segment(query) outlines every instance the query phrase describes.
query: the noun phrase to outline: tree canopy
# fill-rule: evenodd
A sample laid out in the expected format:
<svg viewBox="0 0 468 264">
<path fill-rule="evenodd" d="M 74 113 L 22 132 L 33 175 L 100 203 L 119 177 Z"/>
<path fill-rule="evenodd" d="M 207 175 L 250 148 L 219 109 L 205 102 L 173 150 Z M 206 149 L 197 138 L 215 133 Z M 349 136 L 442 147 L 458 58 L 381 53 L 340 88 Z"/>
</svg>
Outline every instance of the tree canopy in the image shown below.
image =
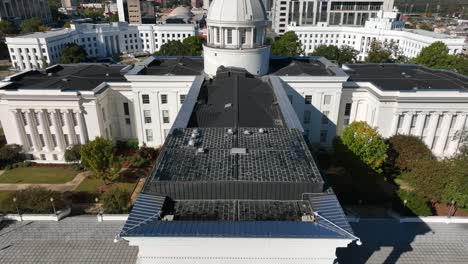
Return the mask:
<svg viewBox="0 0 468 264">
<path fill-rule="evenodd" d="M 375 40 L 371 44 L 366 61 L 366 62 L 377 63 L 385 63 L 402 62 L 406 62 L 407 58 L 403 54 L 397 43 L 392 41 L 383 43 L 379 41 Z"/>
<path fill-rule="evenodd" d="M 11 22 L 7 20 L 1 20 L 0 23 L 0 34 L 4 34 L 6 35 L 13 34 L 17 33 L 17 30 L 14 24 Z"/>
<path fill-rule="evenodd" d="M 416 162 L 423 160 L 435 160 L 431 150 L 427 146 L 421 139 L 415 136 L 403 135 L 396 135 L 391 137 L 387 141 L 389 147 L 387 164 L 389 169 L 389 173 L 393 174 L 397 174 L 402 172 L 409 171 L 414 168 Z"/>
<path fill-rule="evenodd" d="M 387 154 L 388 146 L 378 132 L 377 129 L 370 126 L 365 122 L 354 122 L 345 128 L 341 135 L 341 142 L 351 154 L 356 156 L 364 164 L 377 173 L 381 173 L 384 164 L 387 158 Z"/>
<path fill-rule="evenodd" d="M 418 56 L 414 58 L 411 62 L 423 65 L 432 68 L 453 70 L 465 75 L 468 74 L 468 57 L 465 55 L 453 55 L 449 54 L 449 50 L 446 44 L 442 42 L 436 42 L 424 48 L 423 48 Z"/>
<path fill-rule="evenodd" d="M 82 146 L 80 151 L 82 163 L 85 167 L 93 172 L 95 177 L 102 180 L 106 183 L 113 180 L 119 174 L 121 167 L 120 163 L 115 155 L 115 148 L 112 141 L 99 137 L 96 138 L 96 139 Z"/>
<path fill-rule="evenodd" d="M 61 58 L 61 63 L 65 64 L 76 63 L 86 62 L 88 59 L 86 50 L 82 47 L 76 44 L 72 43 L 73 44 L 68 44 L 64 49 L 63 47 Z"/>
<path fill-rule="evenodd" d="M 203 52 L 203 44 L 205 41 L 206 40 L 202 37 L 198 36 L 191 36 L 183 40 L 182 44 L 186 47 L 188 53 L 193 56 L 201 56 Z"/>
<path fill-rule="evenodd" d="M 336 46 L 332 45 L 320 45 L 315 49 L 313 53 L 309 54 L 311 56 L 321 56 L 326 58 L 329 60 L 334 61 L 340 65 L 347 63 L 352 63 L 356 61 L 357 59 L 358 51 L 349 46 L 344 46 L 340 48 Z"/>
<path fill-rule="evenodd" d="M 287 32 L 277 40 L 272 43 L 271 51 L 272 55 L 279 56 L 299 56 L 303 54 L 304 52 L 302 45 L 299 40 L 297 35 L 292 31 L 288 31 L 290 32 Z"/>
<path fill-rule="evenodd" d="M 48 27 L 43 25 L 41 19 L 37 18 L 38 17 L 34 17 L 30 19 L 28 19 L 23 21 L 20 26 L 22 34 L 23 33 L 42 32 L 48 31 L 49 29 Z"/>
</svg>

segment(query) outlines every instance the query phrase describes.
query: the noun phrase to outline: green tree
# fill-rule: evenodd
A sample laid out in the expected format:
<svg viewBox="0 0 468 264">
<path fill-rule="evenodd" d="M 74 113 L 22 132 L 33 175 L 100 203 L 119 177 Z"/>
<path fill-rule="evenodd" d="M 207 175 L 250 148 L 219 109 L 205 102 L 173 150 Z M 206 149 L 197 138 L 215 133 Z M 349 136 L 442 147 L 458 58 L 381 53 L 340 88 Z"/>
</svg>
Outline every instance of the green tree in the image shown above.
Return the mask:
<svg viewBox="0 0 468 264">
<path fill-rule="evenodd" d="M 431 150 L 427 146 L 420 138 L 414 136 L 404 135 L 396 135 L 391 137 L 386 141 L 389 146 L 388 154 L 388 158 L 386 163 L 390 174 L 397 175 L 402 172 L 408 171 L 412 169 L 418 161 L 425 160 L 435 160 Z"/>
<path fill-rule="evenodd" d="M 104 10 L 100 9 L 91 9 L 87 8 L 89 9 L 84 9 L 84 10 L 81 14 L 82 16 L 86 18 L 90 18 L 95 22 L 97 22 L 103 20 L 104 17 L 103 12 L 104 14 Z"/>
<path fill-rule="evenodd" d="M 108 18 L 107 16 L 107 21 L 110 22 L 118 22 L 119 20 L 119 15 L 117 14 L 114 14 L 110 15 Z"/>
<path fill-rule="evenodd" d="M 340 65 L 348 63 L 352 63 L 356 61 L 357 60 L 357 56 L 359 52 L 349 46 L 343 46 L 342 48 L 332 45 L 326 46 L 328 45 L 320 45 L 315 49 L 313 53 L 310 54 L 310 56 L 321 56 L 326 58 L 329 60 L 334 61 Z"/>
<path fill-rule="evenodd" d="M 182 42 L 178 41 L 169 41 L 169 42 L 161 46 L 160 50 L 156 52 L 155 51 L 155 55 L 160 56 L 188 56 L 190 55 L 189 51 L 185 45 Z"/>
<path fill-rule="evenodd" d="M 120 171 L 121 167 L 120 163 L 118 159 L 115 155 L 115 148 L 112 141 L 99 137 L 83 146 L 80 151 L 83 166 L 88 169 L 94 173 L 95 177 L 102 180 L 107 184 L 115 179 L 118 175 Z"/>
<path fill-rule="evenodd" d="M 8 59 L 10 58 L 9 54 L 10 56 L 7 44 L 4 42 L 0 42 L 0 59 Z"/>
<path fill-rule="evenodd" d="M 203 44 L 205 41 L 205 39 L 199 36 L 192 36 L 183 40 L 183 42 L 182 42 L 185 47 L 190 55 L 195 56 L 201 56 L 203 51 Z"/>
<path fill-rule="evenodd" d="M 410 61 L 417 64 L 423 65 L 427 67 L 438 69 L 444 69 L 453 70 L 458 72 L 462 74 L 468 74 L 468 57 L 465 55 L 450 55 L 447 45 L 442 42 L 436 42 L 422 49 L 418 56 Z"/>
<path fill-rule="evenodd" d="M 25 20 L 23 21 L 20 26 L 21 30 L 22 33 L 26 33 L 37 32 L 43 31 L 45 29 L 40 18 L 35 17 L 27 20 Z"/>
<path fill-rule="evenodd" d="M 399 48 L 398 44 L 393 41 L 383 43 L 379 41 L 374 40 L 371 45 L 368 55 L 366 59 L 367 62 L 376 63 L 385 63 L 402 62 L 406 62 L 407 58 L 403 54 L 402 50 Z"/>
<path fill-rule="evenodd" d="M 61 63 L 64 64 L 77 63 L 86 62 L 88 59 L 86 50 L 82 47 L 76 44 L 72 43 L 73 44 L 67 44 L 64 49 L 63 47 L 61 58 Z"/>
<path fill-rule="evenodd" d="M 6 35 L 13 34 L 17 33 L 17 30 L 13 23 L 7 20 L 1 20 L 0 23 L 0 33 Z"/>
<path fill-rule="evenodd" d="M 388 146 L 377 131 L 377 129 L 370 126 L 365 122 L 354 122 L 345 128 L 341 135 L 341 142 L 351 154 L 356 156 L 361 162 L 377 173 L 381 173 L 384 164 L 387 158 L 387 154 Z"/>
<path fill-rule="evenodd" d="M 131 196 L 130 192 L 120 187 L 116 186 L 111 188 L 111 189 L 104 193 L 102 199 L 104 211 L 111 214 L 117 214 L 128 213 L 130 208 Z"/>
<path fill-rule="evenodd" d="M 23 162 L 25 159 L 24 153 L 23 155 L 21 146 L 17 145 L 6 145 L 0 148 L 0 168 L 4 168 L 5 166 L 15 164 L 13 163 Z"/>
<path fill-rule="evenodd" d="M 271 51 L 272 55 L 279 56 L 299 56 L 305 53 L 300 42 L 297 35 L 292 31 L 288 31 L 290 32 L 287 32 L 277 40 L 272 43 Z"/>
<path fill-rule="evenodd" d="M 415 165 L 411 171 L 403 173 L 400 177 L 412 187 L 415 192 L 434 201 L 441 201 L 443 197 L 448 184 L 451 180 L 452 172 L 452 164 L 447 161 L 425 160 L 420 160 Z"/>
</svg>

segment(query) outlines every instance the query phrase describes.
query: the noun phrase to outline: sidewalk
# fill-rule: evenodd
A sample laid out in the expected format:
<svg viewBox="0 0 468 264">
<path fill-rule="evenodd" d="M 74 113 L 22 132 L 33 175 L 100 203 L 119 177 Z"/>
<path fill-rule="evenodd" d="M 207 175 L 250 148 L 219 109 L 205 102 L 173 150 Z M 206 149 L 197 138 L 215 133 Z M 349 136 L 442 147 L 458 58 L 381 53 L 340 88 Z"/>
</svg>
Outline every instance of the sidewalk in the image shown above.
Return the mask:
<svg viewBox="0 0 468 264">
<path fill-rule="evenodd" d="M 54 191 L 63 192 L 72 191 L 76 189 L 81 183 L 84 179 L 93 174 L 90 172 L 82 172 L 77 175 L 73 180 L 63 184 L 0 184 L 0 191 L 16 191 L 26 189 L 30 187 L 40 187 L 48 189 Z M 3 173 L 3 170 L 0 174 Z"/>
</svg>

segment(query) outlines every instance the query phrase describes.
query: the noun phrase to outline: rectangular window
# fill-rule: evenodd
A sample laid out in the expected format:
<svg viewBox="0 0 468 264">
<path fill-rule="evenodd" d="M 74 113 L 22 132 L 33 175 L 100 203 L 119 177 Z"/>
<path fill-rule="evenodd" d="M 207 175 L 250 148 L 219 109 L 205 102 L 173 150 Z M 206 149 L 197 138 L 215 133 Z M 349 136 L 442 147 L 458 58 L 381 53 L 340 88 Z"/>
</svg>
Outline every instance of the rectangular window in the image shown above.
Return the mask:
<svg viewBox="0 0 468 264">
<path fill-rule="evenodd" d="M 227 29 L 227 44 L 232 44 L 233 40 L 232 42 L 232 29 Z"/>
<path fill-rule="evenodd" d="M 78 145 L 81 145 L 81 141 L 80 136 L 79 134 L 76 134 L 76 141 Z"/>
<path fill-rule="evenodd" d="M 332 96 L 330 95 L 325 95 L 324 98 L 324 105 L 329 105 L 331 102 Z"/>
<path fill-rule="evenodd" d="M 52 116 L 51 115 L 53 114 L 49 113 L 45 113 L 47 120 L 49 126 L 52 126 Z"/>
<path fill-rule="evenodd" d="M 127 103 L 123 103 L 124 113 L 124 114 L 128 116 L 130 114 L 129 111 L 129 104 Z"/>
<path fill-rule="evenodd" d="M 72 116 L 73 122 L 73 126 L 75 126 L 75 128 L 78 124 L 77 115 L 77 113 L 73 113 Z"/>
<path fill-rule="evenodd" d="M 103 107 L 102 110 L 103 121 L 106 122 L 106 115 L 105 110 Z"/>
<path fill-rule="evenodd" d="M 151 129 L 146 129 L 146 141 L 148 142 L 152 142 L 153 140 L 153 133 Z"/>
<path fill-rule="evenodd" d="M 167 104 L 168 103 L 167 99 L 167 95 L 166 94 L 162 94 L 161 97 L 161 104 Z"/>
<path fill-rule="evenodd" d="M 56 148 L 57 146 L 57 139 L 55 134 L 53 134 L 51 135 L 53 147 Z"/>
<path fill-rule="evenodd" d="M 305 104 L 309 104 L 309 106 L 312 102 L 312 95 L 306 95 L 305 98 Z"/>
<path fill-rule="evenodd" d="M 58 159 L 58 155 L 56 154 L 51 155 L 53 156 L 53 160 L 57 161 Z"/>
<path fill-rule="evenodd" d="M 347 103 L 345 106 L 345 114 L 343 115 L 348 116 L 350 116 L 351 112 L 351 108 L 352 104 L 351 103 Z"/>
<path fill-rule="evenodd" d="M 398 119 L 398 123 L 397 128 L 400 129 L 402 128 L 404 119 L 404 115 L 399 115 Z"/>
<path fill-rule="evenodd" d="M 323 111 L 322 120 L 322 122 L 321 123 L 325 125 L 329 123 L 329 119 L 328 117 L 330 112 L 328 111 Z"/>
<path fill-rule="evenodd" d="M 216 42 L 219 43 L 220 41 L 220 29 L 219 28 L 215 28 L 216 34 Z"/>
<path fill-rule="evenodd" d="M 65 124 L 64 119 L 65 121 L 65 114 L 64 113 L 60 113 L 59 117 L 60 121 L 60 126 L 64 126 Z"/>
<path fill-rule="evenodd" d="M 241 29 L 241 44 L 245 44 L 246 42 L 246 31 L 245 29 Z"/>
<path fill-rule="evenodd" d="M 127 125 L 130 125 L 131 123 L 131 119 L 129 118 L 125 118 L 125 121 Z"/>
<path fill-rule="evenodd" d="M 163 123 L 168 124 L 166 123 L 170 123 L 169 112 L 168 110 L 164 110 L 162 111 L 163 119 Z"/>
<path fill-rule="evenodd" d="M 65 145 L 67 148 L 70 144 L 68 134 L 64 134 L 64 139 Z"/>
<path fill-rule="evenodd" d="M 186 95 L 180 95 L 180 103 L 181 105 L 184 104 L 186 97 Z"/>
<path fill-rule="evenodd" d="M 145 124 L 150 124 L 152 123 L 151 112 L 150 110 L 144 110 L 144 116 Z"/>
<path fill-rule="evenodd" d="M 40 159 L 44 161 L 46 160 L 46 158 L 45 154 L 40 154 Z"/>
<path fill-rule="evenodd" d="M 311 112 L 309 111 L 305 111 L 304 114 L 304 124 L 309 124 L 310 122 L 311 116 Z"/>
<path fill-rule="evenodd" d="M 45 146 L 45 142 L 43 134 L 39 134 L 40 143 L 41 143 L 40 147 L 43 148 Z"/>
<path fill-rule="evenodd" d="M 327 141 L 328 131 L 326 130 L 321 130 L 320 135 L 320 142 L 322 143 L 326 143 Z"/>
<path fill-rule="evenodd" d="M 26 114 L 25 112 L 21 112 L 21 116 L 23 124 L 26 126 L 28 125 Z"/>
<path fill-rule="evenodd" d="M 150 100 L 149 95 L 145 94 L 143 95 L 142 96 L 142 100 L 143 104 L 150 104 Z"/>
</svg>

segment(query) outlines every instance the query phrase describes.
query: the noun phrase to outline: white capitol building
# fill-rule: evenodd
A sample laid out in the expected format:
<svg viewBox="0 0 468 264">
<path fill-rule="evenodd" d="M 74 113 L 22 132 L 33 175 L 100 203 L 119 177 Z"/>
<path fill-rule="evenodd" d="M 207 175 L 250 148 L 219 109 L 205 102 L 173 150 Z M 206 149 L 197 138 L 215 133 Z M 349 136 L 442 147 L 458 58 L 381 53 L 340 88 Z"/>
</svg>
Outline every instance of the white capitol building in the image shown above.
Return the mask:
<svg viewBox="0 0 468 264">
<path fill-rule="evenodd" d="M 75 144 L 84 144 L 97 137 L 105 137 L 116 141 L 135 139 L 142 145 L 157 147 L 163 144 L 187 98 L 196 98 L 202 84 L 216 78 L 216 73 L 220 67 L 244 69 L 288 97 L 297 118 L 301 121 L 305 136 L 316 148 L 330 148 L 333 140 L 352 121 L 364 121 L 377 128 L 385 138 L 399 133 L 420 136 L 438 157 L 446 157 L 455 154 L 459 146 L 459 135 L 467 130 L 468 98 L 468 77 L 447 71 L 435 70 L 415 65 L 367 64 L 346 65 L 341 68 L 322 58 L 270 58 L 270 47 L 265 45 L 266 16 L 263 6 L 258 0 L 238 0 L 234 1 L 213 1 L 208 14 L 208 38 L 203 57 L 165 58 L 153 57 L 131 66 L 93 64 L 55 65 L 43 70 L 27 70 L 0 81 L 0 120 L 9 144 L 19 144 L 37 162 L 63 162 L 64 150 Z"/>
</svg>

